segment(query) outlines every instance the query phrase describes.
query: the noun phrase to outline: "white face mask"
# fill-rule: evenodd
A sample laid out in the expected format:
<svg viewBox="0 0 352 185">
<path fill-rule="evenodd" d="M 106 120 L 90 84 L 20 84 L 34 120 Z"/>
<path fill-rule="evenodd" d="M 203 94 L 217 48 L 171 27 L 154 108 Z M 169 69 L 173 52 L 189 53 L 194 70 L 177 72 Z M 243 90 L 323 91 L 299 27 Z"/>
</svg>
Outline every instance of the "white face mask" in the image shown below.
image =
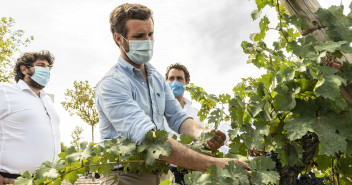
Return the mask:
<svg viewBox="0 0 352 185">
<path fill-rule="evenodd" d="M 153 50 L 154 40 L 128 40 L 123 37 L 125 40 L 129 42 L 129 48 L 130 48 L 129 52 L 126 52 L 125 48 L 122 46 L 122 47 L 129 59 L 130 59 L 135 63 L 140 65 L 143 64 L 148 63 L 151 59 L 153 55 Z"/>
</svg>

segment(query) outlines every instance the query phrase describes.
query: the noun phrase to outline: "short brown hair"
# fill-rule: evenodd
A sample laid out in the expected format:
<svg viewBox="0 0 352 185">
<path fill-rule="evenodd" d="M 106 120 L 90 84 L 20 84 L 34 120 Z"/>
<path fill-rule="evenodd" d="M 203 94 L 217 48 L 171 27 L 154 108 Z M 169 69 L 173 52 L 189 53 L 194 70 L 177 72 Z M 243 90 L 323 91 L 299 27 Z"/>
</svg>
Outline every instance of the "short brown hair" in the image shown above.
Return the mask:
<svg viewBox="0 0 352 185">
<path fill-rule="evenodd" d="M 150 9 L 143 5 L 139 4 L 130 4 L 126 3 L 117 7 L 111 12 L 110 17 L 110 29 L 112 33 L 113 34 L 118 33 L 125 37 L 128 31 L 126 27 L 126 21 L 130 19 L 146 20 L 150 18 L 153 20 L 152 16 L 152 12 Z"/>
<path fill-rule="evenodd" d="M 187 69 L 184 65 L 177 63 L 173 64 L 172 64 L 167 67 L 167 71 L 165 75 L 166 80 L 168 80 L 168 75 L 171 69 L 175 69 L 183 71 L 185 75 L 185 81 L 188 82 L 190 81 L 190 75 Z"/>
<path fill-rule="evenodd" d="M 32 67 L 34 62 L 36 62 L 38 59 L 43 60 L 47 60 L 49 64 L 49 67 L 52 67 L 53 64 L 55 59 L 54 57 L 49 51 L 43 50 L 44 51 L 34 52 L 28 52 L 21 55 L 20 58 L 18 58 L 14 68 L 15 80 L 17 82 L 21 79 L 25 78 L 21 71 L 20 66 L 24 65 L 24 66 L 28 67 Z"/>
</svg>

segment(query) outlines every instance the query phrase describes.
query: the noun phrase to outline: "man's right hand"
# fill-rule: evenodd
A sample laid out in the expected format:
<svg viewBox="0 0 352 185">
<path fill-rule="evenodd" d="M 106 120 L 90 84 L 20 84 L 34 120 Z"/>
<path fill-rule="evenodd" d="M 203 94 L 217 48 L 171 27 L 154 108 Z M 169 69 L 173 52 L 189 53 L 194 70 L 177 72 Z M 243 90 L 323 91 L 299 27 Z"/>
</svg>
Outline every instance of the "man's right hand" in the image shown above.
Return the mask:
<svg viewBox="0 0 352 185">
<path fill-rule="evenodd" d="M 218 149 L 222 146 L 223 146 L 226 139 L 226 135 L 221 131 L 220 130 L 216 130 L 214 136 L 209 140 L 203 143 L 203 145 L 213 151 L 216 151 Z"/>
<path fill-rule="evenodd" d="M 14 180 L 8 178 L 2 177 L 0 174 L 0 185 L 9 184 L 14 184 Z"/>
</svg>

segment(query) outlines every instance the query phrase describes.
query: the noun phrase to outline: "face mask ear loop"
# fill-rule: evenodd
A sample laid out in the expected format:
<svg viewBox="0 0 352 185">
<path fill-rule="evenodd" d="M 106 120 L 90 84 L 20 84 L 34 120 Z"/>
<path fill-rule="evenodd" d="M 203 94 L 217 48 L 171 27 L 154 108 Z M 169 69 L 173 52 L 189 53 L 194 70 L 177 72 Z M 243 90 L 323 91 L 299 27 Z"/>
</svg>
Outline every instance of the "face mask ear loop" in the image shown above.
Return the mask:
<svg viewBox="0 0 352 185">
<path fill-rule="evenodd" d="M 126 40 L 128 42 L 130 41 L 128 40 L 121 34 L 120 34 L 124 40 Z M 126 55 L 127 53 L 123 45 L 122 46 L 123 49 L 125 53 Z"/>
</svg>

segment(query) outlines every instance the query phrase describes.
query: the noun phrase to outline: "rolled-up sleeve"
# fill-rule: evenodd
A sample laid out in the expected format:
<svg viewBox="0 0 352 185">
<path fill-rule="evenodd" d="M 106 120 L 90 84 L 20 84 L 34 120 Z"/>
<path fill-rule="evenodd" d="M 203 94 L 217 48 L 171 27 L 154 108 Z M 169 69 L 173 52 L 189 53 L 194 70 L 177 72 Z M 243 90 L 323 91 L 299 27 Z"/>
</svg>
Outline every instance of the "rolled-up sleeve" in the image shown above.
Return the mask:
<svg viewBox="0 0 352 185">
<path fill-rule="evenodd" d="M 175 98 L 169 86 L 165 80 L 164 90 L 165 92 L 165 111 L 164 115 L 167 121 L 170 128 L 177 133 L 179 133 L 179 129 L 183 122 L 187 119 L 192 117 L 185 113 L 180 104 Z"/>
<path fill-rule="evenodd" d="M 99 113 L 106 117 L 105 122 L 103 118 L 100 122 L 100 124 L 111 124 L 117 132 L 119 136 L 125 137 L 129 139 L 136 144 L 140 144 L 144 139 L 146 133 L 151 130 L 155 128 L 155 124 L 151 120 L 149 116 L 139 107 L 138 103 L 134 100 L 132 94 L 132 85 L 127 82 L 129 81 L 122 76 L 118 78 L 114 77 L 105 77 L 98 85 L 96 91 L 96 98 L 97 108 Z"/>
</svg>

